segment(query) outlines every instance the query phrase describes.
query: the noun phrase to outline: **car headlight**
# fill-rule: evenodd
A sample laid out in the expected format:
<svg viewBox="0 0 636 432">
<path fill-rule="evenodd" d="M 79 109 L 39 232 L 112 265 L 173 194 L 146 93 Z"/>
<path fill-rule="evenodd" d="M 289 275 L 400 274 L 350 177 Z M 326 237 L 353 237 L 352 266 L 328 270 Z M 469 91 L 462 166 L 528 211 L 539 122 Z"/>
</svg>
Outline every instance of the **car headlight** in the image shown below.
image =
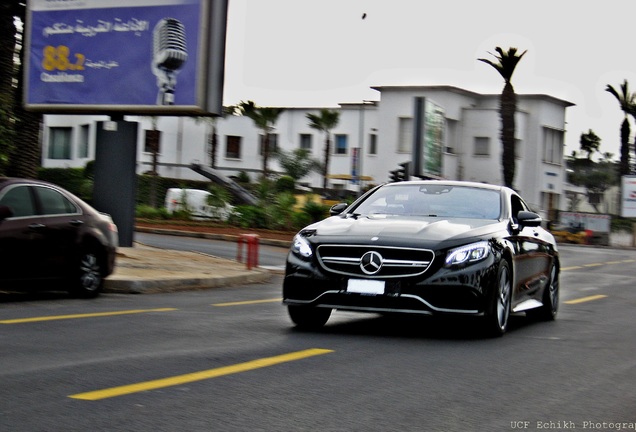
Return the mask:
<svg viewBox="0 0 636 432">
<path fill-rule="evenodd" d="M 490 247 L 488 241 L 482 241 L 475 243 L 450 250 L 447 255 L 445 262 L 446 267 L 447 266 L 463 265 L 480 261 L 486 258 L 490 252 Z"/>
<path fill-rule="evenodd" d="M 291 249 L 294 253 L 304 258 L 308 258 L 312 256 L 313 252 L 311 247 L 309 243 L 305 237 L 299 234 L 297 234 L 294 238 L 292 242 Z"/>
</svg>

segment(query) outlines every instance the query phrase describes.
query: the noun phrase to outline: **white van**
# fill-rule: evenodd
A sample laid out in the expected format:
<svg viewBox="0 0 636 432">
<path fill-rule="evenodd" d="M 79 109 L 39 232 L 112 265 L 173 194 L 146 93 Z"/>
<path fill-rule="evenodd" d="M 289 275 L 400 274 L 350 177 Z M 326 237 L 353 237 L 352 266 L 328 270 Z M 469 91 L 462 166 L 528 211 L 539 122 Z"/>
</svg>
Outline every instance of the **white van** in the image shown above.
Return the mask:
<svg viewBox="0 0 636 432">
<path fill-rule="evenodd" d="M 227 204 L 224 208 L 219 208 L 213 207 L 208 204 L 208 198 L 211 194 L 210 192 L 203 190 L 196 189 L 170 188 L 167 192 L 165 200 L 165 206 L 169 213 L 173 213 L 180 210 L 187 210 L 191 212 L 192 218 L 197 220 L 208 219 L 214 219 L 227 220 L 233 207 Z"/>
</svg>

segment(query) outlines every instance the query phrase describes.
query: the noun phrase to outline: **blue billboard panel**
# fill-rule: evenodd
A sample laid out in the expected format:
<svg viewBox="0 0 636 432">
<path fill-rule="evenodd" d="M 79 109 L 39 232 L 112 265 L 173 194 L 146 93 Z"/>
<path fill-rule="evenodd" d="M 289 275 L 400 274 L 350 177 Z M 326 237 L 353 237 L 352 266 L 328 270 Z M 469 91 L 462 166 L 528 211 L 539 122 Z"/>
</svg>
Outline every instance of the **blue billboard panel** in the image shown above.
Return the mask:
<svg viewBox="0 0 636 432">
<path fill-rule="evenodd" d="M 26 76 L 27 91 L 25 97 L 26 107 L 57 109 L 79 108 L 129 110 L 149 111 L 184 108 L 196 110 L 204 107 L 207 87 L 206 61 L 202 54 L 208 45 L 207 24 L 209 0 L 139 0 L 122 7 L 122 1 L 106 0 L 33 0 L 29 2 L 28 41 L 28 58 Z"/>
</svg>

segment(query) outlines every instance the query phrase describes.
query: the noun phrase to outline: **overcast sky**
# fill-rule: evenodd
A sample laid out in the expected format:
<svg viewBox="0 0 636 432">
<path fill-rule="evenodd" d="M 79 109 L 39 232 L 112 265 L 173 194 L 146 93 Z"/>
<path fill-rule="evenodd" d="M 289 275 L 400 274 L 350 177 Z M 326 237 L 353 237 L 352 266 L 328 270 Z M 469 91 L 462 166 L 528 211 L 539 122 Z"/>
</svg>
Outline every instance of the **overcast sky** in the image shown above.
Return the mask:
<svg viewBox="0 0 636 432">
<path fill-rule="evenodd" d="M 392 85 L 450 85 L 481 93 L 499 94 L 503 87 L 503 80 L 495 70 L 476 58 L 494 58 L 488 54 L 497 46 L 504 48 L 514 47 L 527 52 L 517 67 L 512 82 L 517 94 L 546 94 L 577 104 L 566 111 L 566 155 L 579 148 L 579 136 L 591 129 L 602 139 L 601 152 L 613 152 L 617 160 L 619 156 L 620 138 L 619 129 L 624 116 L 615 98 L 604 89 L 608 83 L 618 89 L 625 78 L 630 82 L 632 91 L 636 91 L 636 0 L 581 1 L 577 0 L 437 0 L 229 0 L 224 104 L 235 104 L 243 100 L 252 100 L 259 106 L 337 107 L 339 103 L 380 99 L 380 94 L 369 87 Z"/>
</svg>

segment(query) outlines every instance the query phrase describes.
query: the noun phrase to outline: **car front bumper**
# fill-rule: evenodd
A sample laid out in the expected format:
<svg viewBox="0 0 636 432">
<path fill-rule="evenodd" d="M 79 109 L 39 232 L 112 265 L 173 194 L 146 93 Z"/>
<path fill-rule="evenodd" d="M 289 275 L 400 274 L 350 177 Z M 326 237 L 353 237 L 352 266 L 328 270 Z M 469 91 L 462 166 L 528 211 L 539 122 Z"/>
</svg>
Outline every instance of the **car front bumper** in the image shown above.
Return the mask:
<svg viewBox="0 0 636 432">
<path fill-rule="evenodd" d="M 422 314 L 426 315 L 445 314 L 479 315 L 483 314 L 490 291 L 496 284 L 496 273 L 498 261 L 492 256 L 480 262 L 461 269 L 451 269 L 433 265 L 426 273 L 418 277 L 404 278 L 392 278 L 380 281 L 385 285 L 381 293 L 367 293 L 351 292 L 348 288 L 351 279 L 356 279 L 362 284 L 366 281 L 377 281 L 377 279 L 364 279 L 326 273 L 312 262 L 302 260 L 291 253 L 288 258 L 283 288 L 283 303 L 289 305 L 319 307 L 362 312 Z"/>
</svg>

